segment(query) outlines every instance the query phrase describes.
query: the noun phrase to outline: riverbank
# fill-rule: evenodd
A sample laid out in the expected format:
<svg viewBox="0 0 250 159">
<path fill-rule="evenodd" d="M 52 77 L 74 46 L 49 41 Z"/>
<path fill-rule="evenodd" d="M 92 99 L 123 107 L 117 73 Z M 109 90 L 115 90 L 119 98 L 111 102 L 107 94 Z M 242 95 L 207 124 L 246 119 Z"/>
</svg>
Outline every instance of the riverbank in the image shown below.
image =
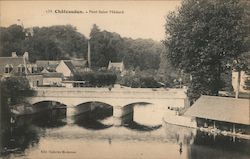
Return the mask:
<svg viewBox="0 0 250 159">
<path fill-rule="evenodd" d="M 33 106 L 27 103 L 20 103 L 22 104 L 18 104 L 11 106 L 11 109 L 10 110 L 12 115 L 16 116 L 20 116 L 25 115 L 33 114 L 35 113 L 34 108 L 31 107 Z"/>
</svg>

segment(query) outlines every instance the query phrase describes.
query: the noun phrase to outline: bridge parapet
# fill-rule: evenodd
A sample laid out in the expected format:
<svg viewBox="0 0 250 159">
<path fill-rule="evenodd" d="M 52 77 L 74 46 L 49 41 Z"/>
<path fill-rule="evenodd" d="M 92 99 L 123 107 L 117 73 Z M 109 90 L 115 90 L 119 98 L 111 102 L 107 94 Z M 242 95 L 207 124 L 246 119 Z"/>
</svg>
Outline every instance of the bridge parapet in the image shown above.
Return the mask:
<svg viewBox="0 0 250 159">
<path fill-rule="evenodd" d="M 90 97 L 98 98 L 96 97 L 107 98 L 145 98 L 150 99 L 154 98 L 161 99 L 175 98 L 175 99 L 179 98 L 183 99 L 187 97 L 184 89 L 168 89 L 170 90 L 162 89 L 138 88 L 115 88 L 110 91 L 108 88 L 88 88 L 84 87 L 80 88 L 67 88 L 61 87 L 57 88 L 45 87 L 46 88 L 43 87 L 35 89 L 36 93 L 37 92 L 35 96 L 40 97 L 77 97 L 92 98 Z"/>
</svg>

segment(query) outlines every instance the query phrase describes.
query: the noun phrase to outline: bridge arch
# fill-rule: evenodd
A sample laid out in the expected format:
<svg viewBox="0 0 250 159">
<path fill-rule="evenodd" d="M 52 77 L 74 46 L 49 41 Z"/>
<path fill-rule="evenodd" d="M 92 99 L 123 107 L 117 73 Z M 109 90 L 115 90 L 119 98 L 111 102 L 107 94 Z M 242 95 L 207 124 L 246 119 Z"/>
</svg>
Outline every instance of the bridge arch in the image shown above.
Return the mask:
<svg viewBox="0 0 250 159">
<path fill-rule="evenodd" d="M 133 103 L 129 103 L 125 105 L 124 106 L 124 107 L 131 106 L 133 107 L 134 106 L 139 104 L 144 105 L 149 105 L 154 103 L 148 102 L 131 102 Z"/>
<path fill-rule="evenodd" d="M 67 104 L 61 101 L 53 100 L 40 100 L 42 101 L 37 101 L 33 103 L 30 103 L 34 106 L 40 104 L 40 103 L 53 102 L 59 103 L 65 106 L 67 106 Z"/>
<path fill-rule="evenodd" d="M 105 102 L 98 101 L 92 100 L 94 101 L 85 101 L 81 102 L 73 108 L 77 109 L 75 110 L 77 113 L 78 114 L 87 113 L 92 114 L 92 115 L 97 117 L 98 115 L 100 118 L 100 119 L 104 118 L 108 116 L 112 116 L 113 114 L 114 106 L 112 106 L 112 105 Z"/>
<path fill-rule="evenodd" d="M 33 105 L 32 106 L 32 112 L 34 113 L 38 113 L 46 110 L 50 110 L 55 108 L 59 108 L 62 109 L 60 108 L 66 109 L 67 107 L 67 105 L 61 102 L 53 100 L 39 100 L 41 101 L 37 101 L 29 104 Z"/>
<path fill-rule="evenodd" d="M 90 101 L 86 101 L 80 102 L 80 103 L 76 105 L 76 107 L 84 104 L 92 104 L 90 103 L 102 104 L 114 107 L 115 106 L 110 103 L 103 101 L 94 100 L 92 101 L 88 100 Z"/>
</svg>

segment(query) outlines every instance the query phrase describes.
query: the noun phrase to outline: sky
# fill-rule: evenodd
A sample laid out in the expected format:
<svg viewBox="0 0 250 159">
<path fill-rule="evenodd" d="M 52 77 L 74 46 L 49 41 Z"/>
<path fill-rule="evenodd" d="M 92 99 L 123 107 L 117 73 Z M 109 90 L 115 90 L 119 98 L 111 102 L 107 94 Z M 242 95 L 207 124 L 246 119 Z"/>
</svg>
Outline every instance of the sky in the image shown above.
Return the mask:
<svg viewBox="0 0 250 159">
<path fill-rule="evenodd" d="M 97 24 L 101 30 L 105 30 L 118 33 L 124 37 L 153 39 L 159 41 L 163 40 L 165 37 L 165 31 L 164 27 L 165 21 L 165 17 L 169 12 L 177 9 L 181 2 L 177 0 L 167 1 L 164 1 L 35 1 L 0 1 L 0 26 L 5 27 L 14 24 L 22 24 L 25 28 L 29 27 L 38 26 L 65 25 L 70 24 L 76 27 L 78 31 L 82 33 L 87 37 L 88 37 L 93 24 Z M 62 10 L 82 12 L 83 13 L 55 13 Z M 111 10 L 120 12 L 118 13 L 112 13 Z"/>
</svg>

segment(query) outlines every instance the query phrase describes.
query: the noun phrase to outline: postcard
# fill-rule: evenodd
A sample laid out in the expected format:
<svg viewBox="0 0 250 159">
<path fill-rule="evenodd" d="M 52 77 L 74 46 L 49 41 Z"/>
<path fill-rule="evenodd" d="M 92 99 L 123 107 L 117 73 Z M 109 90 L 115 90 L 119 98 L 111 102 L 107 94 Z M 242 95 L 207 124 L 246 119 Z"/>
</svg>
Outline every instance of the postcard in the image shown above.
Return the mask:
<svg viewBox="0 0 250 159">
<path fill-rule="evenodd" d="M 103 0 L 91 1 L 0 1 L 0 113 L 0 158 L 7 159 L 148 159 L 169 159 L 236 158 L 241 159 L 250 157 L 250 115 L 249 100 L 250 80 L 249 51 L 244 46 L 249 40 L 243 26 L 250 26 L 244 19 L 250 18 L 244 14 L 250 4 L 234 0 L 224 1 L 216 0 L 212 1 L 196 0 L 134 1 L 107 1 Z"/>
</svg>

